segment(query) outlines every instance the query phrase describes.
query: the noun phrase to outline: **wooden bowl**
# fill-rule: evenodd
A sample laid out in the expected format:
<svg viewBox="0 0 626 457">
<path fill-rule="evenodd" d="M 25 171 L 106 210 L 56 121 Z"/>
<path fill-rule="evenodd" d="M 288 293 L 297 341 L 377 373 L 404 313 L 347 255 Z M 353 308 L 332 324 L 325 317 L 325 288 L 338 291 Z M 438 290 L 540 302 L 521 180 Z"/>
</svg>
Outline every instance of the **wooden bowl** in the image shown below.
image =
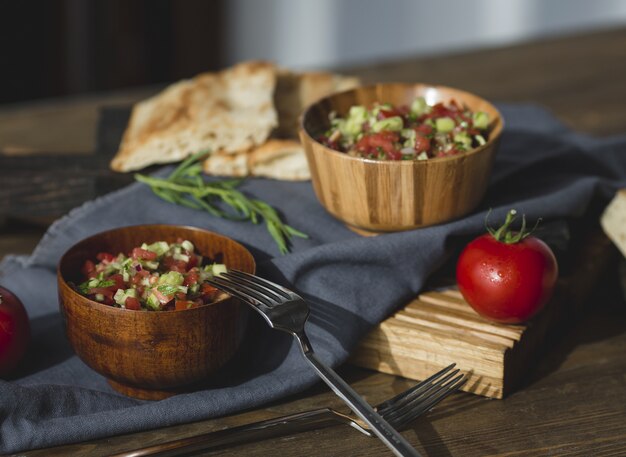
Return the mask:
<svg viewBox="0 0 626 457">
<path fill-rule="evenodd" d="M 404 84 L 394 83 L 362 87 L 329 96 L 310 106 L 301 116 L 300 137 L 305 149 L 315 193 L 322 205 L 334 216 L 354 228 L 371 232 L 401 231 L 446 222 L 467 214 L 478 205 L 485 193 L 503 126 L 502 117 L 492 104 L 473 94 L 452 88 L 419 84 Z M 489 138 L 486 144 L 469 152 L 450 157 L 429 159 L 424 161 L 380 161 L 353 157 L 326 147 L 314 139 L 329 128 L 329 113 L 333 111 L 344 117 L 353 105 L 372 106 L 375 102 L 402 105 L 410 104 L 418 96 L 423 96 L 429 104 L 453 99 L 475 111 L 485 111 L 491 120 Z"/>
<path fill-rule="evenodd" d="M 227 267 L 254 273 L 255 263 L 252 254 L 240 244 L 224 236 L 197 228 L 165 225 L 143 225 L 115 229 L 100 233 L 81 241 L 69 249 L 60 260 L 57 272 L 60 308 L 65 320 L 67 336 L 77 355 L 89 366 L 107 378 L 113 388 L 127 395 L 144 399 L 160 399 L 182 391 L 193 390 L 193 384 L 202 381 L 221 367 L 235 354 L 245 332 L 249 307 L 230 297 L 208 305 L 177 311 L 133 311 L 105 305 L 89 299 L 76 292 L 69 284 L 82 282 L 81 267 L 86 259 L 94 259 L 98 252 L 125 253 L 144 242 L 166 241 L 173 242 L 180 238 L 190 240 L 201 254 L 225 263 Z"/>
</svg>

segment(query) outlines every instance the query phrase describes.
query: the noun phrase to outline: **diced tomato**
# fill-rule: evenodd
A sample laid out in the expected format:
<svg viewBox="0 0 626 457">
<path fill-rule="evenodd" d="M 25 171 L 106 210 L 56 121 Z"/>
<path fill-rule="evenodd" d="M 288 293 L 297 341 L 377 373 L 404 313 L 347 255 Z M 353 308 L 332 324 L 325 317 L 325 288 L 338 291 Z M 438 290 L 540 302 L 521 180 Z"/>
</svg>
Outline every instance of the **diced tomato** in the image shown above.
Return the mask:
<svg viewBox="0 0 626 457">
<path fill-rule="evenodd" d="M 168 270 L 174 271 L 178 272 L 183 273 L 187 271 L 187 263 L 181 260 L 177 260 L 170 256 L 171 257 L 165 257 L 162 261 L 163 266 Z"/>
<path fill-rule="evenodd" d="M 191 253 L 189 254 L 190 258 L 189 262 L 187 264 L 187 269 L 189 270 L 197 266 L 198 264 L 198 256 L 193 254 L 194 253 Z"/>
<path fill-rule="evenodd" d="M 429 113 L 420 117 L 420 120 L 424 120 L 429 118 L 433 118 L 448 117 L 455 118 L 459 112 L 458 107 L 451 104 L 448 106 L 446 106 L 442 103 L 436 103 L 431 109 Z"/>
<path fill-rule="evenodd" d="M 112 281 L 115 283 L 111 286 L 108 287 L 112 289 L 115 291 L 118 289 L 124 289 L 125 285 L 123 277 L 121 274 L 114 274 L 109 277 L 108 280 Z"/>
<path fill-rule="evenodd" d="M 213 294 L 216 292 L 218 292 L 218 289 L 207 283 L 203 283 L 201 287 L 201 291 L 203 295 L 208 295 Z"/>
<path fill-rule="evenodd" d="M 377 115 L 377 119 L 380 120 L 392 117 L 398 116 L 400 114 L 394 109 L 380 109 Z"/>
<path fill-rule="evenodd" d="M 94 277 L 94 275 L 96 267 L 93 261 L 89 260 L 86 260 L 81 270 L 81 272 L 86 278 L 90 278 Z"/>
<path fill-rule="evenodd" d="M 145 270 L 140 270 L 135 273 L 135 274 L 131 279 L 131 283 L 135 285 L 140 284 L 142 280 L 150 275 L 149 271 Z"/>
<path fill-rule="evenodd" d="M 107 252 L 101 252 L 96 255 L 97 260 L 102 261 L 110 262 L 114 260 L 115 258 L 116 257 L 112 254 Z"/>
<path fill-rule="evenodd" d="M 127 297 L 125 301 L 125 307 L 126 309 L 135 310 L 140 310 L 141 306 L 140 302 L 137 298 L 131 297 Z"/>
<path fill-rule="evenodd" d="M 453 148 L 447 151 L 439 151 L 434 155 L 437 157 L 447 157 L 456 155 L 461 153 L 461 151 L 455 148 Z"/>
<path fill-rule="evenodd" d="M 184 280 L 183 285 L 187 286 L 191 286 L 197 283 L 199 278 L 198 279 L 198 275 L 197 271 L 192 270 L 185 276 Z"/>
<path fill-rule="evenodd" d="M 155 260 L 157 257 L 157 253 L 137 247 L 132 250 L 131 256 L 133 259 L 144 260 Z"/>
<path fill-rule="evenodd" d="M 112 298 L 115 292 L 109 287 L 100 287 L 96 288 L 93 288 L 89 289 L 89 294 L 94 294 L 92 295 L 100 294 L 104 296 L 106 298 Z"/>
<path fill-rule="evenodd" d="M 183 310 L 196 307 L 199 305 L 193 301 L 187 300 L 176 300 L 175 303 L 175 310 Z"/>
<path fill-rule="evenodd" d="M 423 136 L 430 135 L 433 133 L 433 127 L 427 124 L 422 124 L 414 128 L 416 132 L 417 133 L 423 135 Z"/>
<path fill-rule="evenodd" d="M 380 120 L 392 117 L 398 116 L 402 117 L 407 116 L 410 110 L 407 105 L 396 106 L 398 107 L 386 108 L 381 108 L 377 115 L 377 119 Z"/>
<path fill-rule="evenodd" d="M 176 294 L 175 292 L 174 298 L 177 300 L 185 300 L 186 298 L 186 294 L 183 292 L 177 292 Z"/>
<path fill-rule="evenodd" d="M 430 148 L 430 140 L 427 138 L 418 134 L 416 134 L 415 141 L 415 145 L 414 147 L 416 151 L 428 151 Z"/>
<path fill-rule="evenodd" d="M 393 160 L 397 160 L 401 159 L 401 154 L 395 145 L 399 139 L 398 133 L 389 131 L 382 131 L 382 132 L 366 135 L 363 136 L 356 145 L 356 149 L 365 154 L 374 154 L 378 155 L 380 151 L 384 152 L 387 158 Z"/>
<path fill-rule="evenodd" d="M 154 288 L 152 291 L 161 304 L 165 304 L 172 300 L 174 296 L 172 293 L 172 295 L 168 295 L 164 294 L 157 289 L 159 288 Z"/>
</svg>

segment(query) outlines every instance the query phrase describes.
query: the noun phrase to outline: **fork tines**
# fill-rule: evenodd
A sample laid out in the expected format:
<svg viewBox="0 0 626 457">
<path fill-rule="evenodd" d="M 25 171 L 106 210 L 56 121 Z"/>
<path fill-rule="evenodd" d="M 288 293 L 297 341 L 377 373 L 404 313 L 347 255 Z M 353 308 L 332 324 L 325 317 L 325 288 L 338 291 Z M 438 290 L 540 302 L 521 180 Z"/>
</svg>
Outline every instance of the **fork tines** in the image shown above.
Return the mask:
<svg viewBox="0 0 626 457">
<path fill-rule="evenodd" d="M 392 426 L 401 427 L 432 408 L 441 401 L 448 396 L 459 389 L 467 380 L 464 374 L 456 375 L 461 370 L 457 369 L 453 370 L 456 364 L 453 363 L 410 389 L 379 405 L 378 410 Z"/>
<path fill-rule="evenodd" d="M 299 297 L 288 289 L 259 277 L 236 270 L 230 270 L 226 272 L 207 280 L 208 283 L 220 288 L 238 298 L 255 304 L 260 303 L 270 307 L 276 306 L 286 301 L 298 299 Z"/>
</svg>

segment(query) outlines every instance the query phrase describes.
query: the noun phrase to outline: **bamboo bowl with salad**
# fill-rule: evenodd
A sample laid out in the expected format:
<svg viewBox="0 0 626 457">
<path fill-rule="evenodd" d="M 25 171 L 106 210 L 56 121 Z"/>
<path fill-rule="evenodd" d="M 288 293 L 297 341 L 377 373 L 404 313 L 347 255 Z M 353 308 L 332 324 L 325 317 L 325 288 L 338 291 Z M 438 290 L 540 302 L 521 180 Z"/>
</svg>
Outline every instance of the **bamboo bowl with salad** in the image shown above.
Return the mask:
<svg viewBox="0 0 626 457">
<path fill-rule="evenodd" d="M 361 87 L 329 96 L 310 106 L 301 116 L 300 137 L 305 149 L 316 196 L 326 210 L 358 232 L 365 234 L 406 230 L 443 223 L 466 215 L 478 205 L 485 193 L 503 127 L 502 116 L 492 104 L 480 97 L 462 90 L 441 86 L 393 83 Z"/>
<path fill-rule="evenodd" d="M 246 248 L 227 237 L 198 228 L 168 225 L 144 225 L 118 228 L 94 235 L 75 244 L 61 258 L 57 272 L 60 310 L 65 321 L 66 334 L 77 355 L 90 367 L 105 377 L 115 390 L 132 397 L 153 400 L 190 390 L 221 368 L 234 356 L 244 336 L 248 317 L 248 307 L 237 300 L 203 283 L 203 278 L 217 274 L 226 267 L 254 273 L 255 263 L 252 255 Z"/>
</svg>

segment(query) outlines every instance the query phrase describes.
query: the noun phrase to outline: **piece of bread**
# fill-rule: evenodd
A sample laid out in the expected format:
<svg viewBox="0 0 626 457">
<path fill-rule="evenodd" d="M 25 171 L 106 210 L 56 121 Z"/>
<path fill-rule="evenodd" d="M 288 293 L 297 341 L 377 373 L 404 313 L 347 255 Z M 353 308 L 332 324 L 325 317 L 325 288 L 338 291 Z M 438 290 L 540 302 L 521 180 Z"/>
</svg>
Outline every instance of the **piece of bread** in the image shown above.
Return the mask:
<svg viewBox="0 0 626 457">
<path fill-rule="evenodd" d="M 295 73 L 281 68 L 277 74 L 277 80 L 274 101 L 278 115 L 278 125 L 266 143 L 246 151 L 241 151 L 232 156 L 221 152 L 213 153 L 205 160 L 203 168 L 205 173 L 213 175 L 234 177 L 259 176 L 282 180 L 298 181 L 311 179 L 303 147 L 297 139 L 299 117 L 306 107 L 318 100 L 330 94 L 357 86 L 360 81 L 356 78 L 321 72 L 307 73 Z"/>
<path fill-rule="evenodd" d="M 206 150 L 236 153 L 264 143 L 278 123 L 277 113 L 273 101 L 276 82 L 276 67 L 270 63 L 260 62 L 246 62 L 217 73 L 205 73 L 170 86 L 159 94 L 134 106 L 129 124 L 124 134 L 119 151 L 111 163 L 112 170 L 124 172 L 140 169 L 153 164 L 179 161 L 194 153 Z"/>
<path fill-rule="evenodd" d="M 323 72 L 316 72 L 296 73 L 282 68 L 278 73 L 274 101 L 278 114 L 279 125 L 273 135 L 279 138 L 298 138 L 298 124 L 301 113 L 310 105 L 320 99 L 333 93 L 351 89 L 361 84 L 358 78 Z"/>
<path fill-rule="evenodd" d="M 620 189 L 610 203 L 606 208 L 603 213 L 600 220 L 603 230 L 608 237 L 618 248 L 625 257 L 626 255 L 626 189 Z"/>
<path fill-rule="evenodd" d="M 206 174 L 218 176 L 235 177 L 247 177 L 250 173 L 250 169 L 248 163 L 248 151 L 240 151 L 235 153 L 219 152 L 212 153 L 203 163 L 203 170 Z"/>
<path fill-rule="evenodd" d="M 249 151 L 244 151 L 234 154 L 219 152 L 211 155 L 205 160 L 203 169 L 205 173 L 220 176 L 238 177 L 253 176 L 264 177 L 281 180 L 298 181 L 310 179 L 310 174 L 303 147 L 297 140 L 285 139 L 271 139 L 262 145 Z"/>
</svg>

